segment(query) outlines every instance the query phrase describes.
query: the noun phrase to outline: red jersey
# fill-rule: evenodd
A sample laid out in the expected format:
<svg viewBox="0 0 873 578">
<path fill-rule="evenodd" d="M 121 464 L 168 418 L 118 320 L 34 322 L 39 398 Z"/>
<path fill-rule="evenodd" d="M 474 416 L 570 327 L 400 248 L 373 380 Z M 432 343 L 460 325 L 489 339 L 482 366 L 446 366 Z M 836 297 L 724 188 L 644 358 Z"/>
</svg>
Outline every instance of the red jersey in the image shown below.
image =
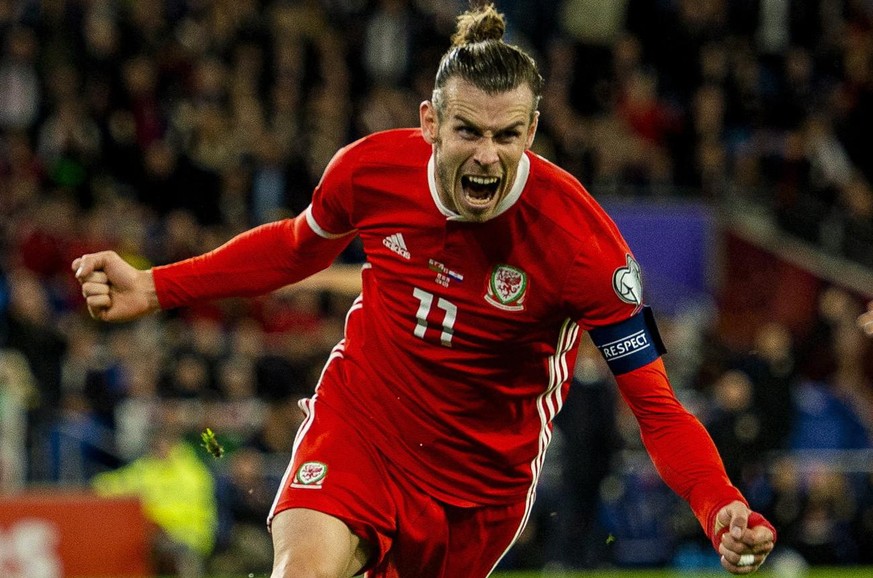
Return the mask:
<svg viewBox="0 0 873 578">
<path fill-rule="evenodd" d="M 499 504 L 531 498 L 552 432 L 552 420 L 562 406 L 572 374 L 580 331 L 623 322 L 641 307 L 638 267 L 614 223 L 574 177 L 534 153 L 523 154 L 516 180 L 495 217 L 485 222 L 466 222 L 442 204 L 435 188 L 432 148 L 416 129 L 376 133 L 342 149 L 331 161 L 303 217 L 253 230 L 213 254 L 155 270 L 155 281 L 162 307 L 179 305 L 198 298 L 259 293 L 297 280 L 328 264 L 355 232 L 362 240 L 367 259 L 362 271 L 363 291 L 348 313 L 345 337 L 329 358 L 316 391 L 316 401 L 332 407 L 434 496 L 454 505 Z M 715 450 L 702 428 L 675 400 L 659 360 L 628 375 L 622 391 L 637 416 L 655 462 L 673 488 L 690 501 L 709 535 L 715 508 L 741 497 L 725 478 Z M 335 243 L 302 241 L 316 234 Z"/>
<path fill-rule="evenodd" d="M 314 231 L 327 236 L 357 231 L 368 259 L 362 271 L 363 294 L 348 316 L 345 345 L 325 371 L 318 392 L 320 400 L 346 412 L 347 418 L 380 442 L 380 448 L 442 499 L 452 503 L 501 503 L 526 495 L 541 465 L 551 434 L 551 421 L 561 407 L 572 372 L 579 330 L 625 320 L 637 307 L 621 300 L 613 289 L 613 274 L 626 265 L 629 251 L 611 220 L 572 176 L 530 152 L 522 158 L 516 181 L 495 217 L 483 223 L 464 221 L 441 203 L 434 184 L 431 148 L 416 129 L 377 133 L 341 150 L 332 162 L 316 190 L 307 218 Z"/>
</svg>

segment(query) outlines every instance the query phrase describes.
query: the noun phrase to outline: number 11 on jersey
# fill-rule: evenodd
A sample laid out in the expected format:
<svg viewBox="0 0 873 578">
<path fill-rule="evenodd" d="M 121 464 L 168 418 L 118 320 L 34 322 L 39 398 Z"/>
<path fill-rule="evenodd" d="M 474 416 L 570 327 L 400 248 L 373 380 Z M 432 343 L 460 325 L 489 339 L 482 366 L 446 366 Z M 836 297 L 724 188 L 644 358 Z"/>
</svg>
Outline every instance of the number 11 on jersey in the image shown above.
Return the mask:
<svg viewBox="0 0 873 578">
<path fill-rule="evenodd" d="M 419 300 L 420 304 L 416 314 L 416 325 L 413 331 L 414 335 L 424 340 L 428 326 L 428 317 L 433 306 L 435 296 L 431 293 L 415 287 L 412 294 Z M 451 341 L 453 336 L 453 328 L 457 315 L 457 306 L 442 297 L 438 297 L 436 303 L 437 308 L 443 312 L 442 329 L 440 336 L 440 342 L 443 346 L 452 347 Z"/>
</svg>

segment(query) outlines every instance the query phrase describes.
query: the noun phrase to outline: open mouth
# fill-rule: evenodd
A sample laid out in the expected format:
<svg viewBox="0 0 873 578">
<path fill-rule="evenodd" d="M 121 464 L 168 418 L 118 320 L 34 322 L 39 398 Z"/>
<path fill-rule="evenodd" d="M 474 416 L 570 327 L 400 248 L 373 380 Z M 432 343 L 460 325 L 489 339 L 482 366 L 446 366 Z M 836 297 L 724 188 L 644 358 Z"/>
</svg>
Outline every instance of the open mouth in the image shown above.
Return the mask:
<svg viewBox="0 0 873 578">
<path fill-rule="evenodd" d="M 461 179 L 461 184 L 467 202 L 473 205 L 485 205 L 490 202 L 497 192 L 500 184 L 500 177 L 464 175 Z"/>
</svg>

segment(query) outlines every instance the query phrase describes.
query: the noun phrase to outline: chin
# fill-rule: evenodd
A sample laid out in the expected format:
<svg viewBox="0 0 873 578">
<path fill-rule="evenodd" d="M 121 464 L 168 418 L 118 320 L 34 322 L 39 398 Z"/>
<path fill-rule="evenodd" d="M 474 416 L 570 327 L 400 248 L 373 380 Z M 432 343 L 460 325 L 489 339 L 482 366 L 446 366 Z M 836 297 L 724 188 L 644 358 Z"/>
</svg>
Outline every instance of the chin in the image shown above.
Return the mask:
<svg viewBox="0 0 873 578">
<path fill-rule="evenodd" d="M 492 217 L 494 212 L 493 207 L 488 207 L 487 209 L 481 210 L 465 210 L 462 214 L 464 218 L 470 221 L 479 222 L 483 222 L 488 220 Z"/>
</svg>

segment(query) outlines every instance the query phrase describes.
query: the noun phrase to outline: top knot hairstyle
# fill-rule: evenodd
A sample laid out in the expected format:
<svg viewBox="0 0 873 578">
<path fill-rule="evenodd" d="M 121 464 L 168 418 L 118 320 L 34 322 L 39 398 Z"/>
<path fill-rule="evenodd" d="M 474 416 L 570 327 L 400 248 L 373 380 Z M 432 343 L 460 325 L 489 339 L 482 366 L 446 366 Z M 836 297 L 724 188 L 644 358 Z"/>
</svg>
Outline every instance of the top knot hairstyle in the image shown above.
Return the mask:
<svg viewBox="0 0 873 578">
<path fill-rule="evenodd" d="M 443 56 L 437 71 L 432 100 L 439 116 L 443 111 L 442 90 L 451 78 L 459 77 L 489 94 L 496 94 L 512 90 L 526 83 L 530 87 L 534 98 L 532 114 L 536 110 L 542 94 L 544 81 L 533 58 L 518 47 L 504 42 L 503 38 L 506 28 L 505 17 L 490 3 L 461 14 L 457 19 L 457 29 L 451 40 L 453 45 Z"/>
<path fill-rule="evenodd" d="M 457 19 L 457 29 L 451 40 L 453 47 L 459 47 L 468 44 L 483 42 L 490 40 L 500 41 L 505 33 L 506 26 L 504 16 L 497 11 L 493 4 L 488 4 L 476 10 L 463 13 Z"/>
</svg>

